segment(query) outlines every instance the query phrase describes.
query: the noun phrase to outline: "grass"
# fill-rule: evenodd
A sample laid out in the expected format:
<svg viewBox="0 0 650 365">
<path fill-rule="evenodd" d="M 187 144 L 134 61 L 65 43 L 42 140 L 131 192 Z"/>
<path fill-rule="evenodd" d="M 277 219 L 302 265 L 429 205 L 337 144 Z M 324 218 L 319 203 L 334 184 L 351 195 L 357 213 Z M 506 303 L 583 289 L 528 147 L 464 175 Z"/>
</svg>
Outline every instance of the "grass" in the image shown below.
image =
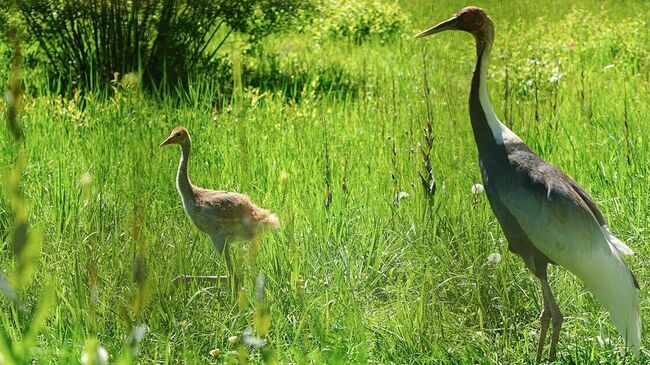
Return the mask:
<svg viewBox="0 0 650 365">
<path fill-rule="evenodd" d="M 228 363 L 242 360 L 314 363 L 533 363 L 541 301 L 539 284 L 508 247 L 484 194 L 475 196 L 470 187 L 481 180 L 467 112 L 467 95 L 475 54 L 470 36 L 450 32 L 419 42 L 410 35 L 452 15 L 461 5 L 452 1 L 434 7 L 428 0 L 401 3 L 411 20 L 403 35 L 386 42 L 311 44 L 306 35 L 288 35 L 270 40 L 267 52 L 277 54 L 271 71 L 285 84 L 245 89 L 235 102 L 214 102 L 217 91 L 207 80 L 195 81 L 180 101 L 151 99 L 125 86 L 107 100 L 92 93 L 67 101 L 42 92 L 36 79 L 25 80 L 28 90 L 20 120 L 25 132 L 25 143 L 14 144 L 7 129 L 0 129 L 0 167 L 8 172 L 22 147 L 30 157 L 22 175 L 22 191 L 30 207 L 30 222 L 45 233 L 34 281 L 19 296 L 27 308 L 25 314 L 7 299 L 0 299 L 0 328 L 12 341 L 19 341 L 45 287 L 54 287 L 55 299 L 30 355 L 37 363 L 76 363 L 86 345 L 96 341 L 107 349 L 112 362 L 130 362 L 133 327 L 143 323 L 149 328 L 138 347 L 140 363 Z M 650 28 L 645 20 L 634 17 L 650 11 L 647 2 L 580 2 L 576 7 L 543 1 L 535 6 L 522 2 L 479 2 L 496 21 L 497 33 L 489 86 L 497 114 L 543 158 L 560 167 L 590 192 L 609 221 L 613 232 L 637 252 L 626 259 L 640 283 L 643 318 L 648 318 L 648 237 L 650 193 L 650 104 L 647 97 L 650 86 Z M 233 247 L 247 288 L 237 303 L 230 298 L 228 288 L 191 285 L 177 289 L 169 283 L 176 274 L 222 274 L 226 269 L 206 238 L 185 217 L 173 183 L 180 151 L 157 147 L 177 123 L 187 126 L 195 142 L 189 171 L 195 185 L 243 192 L 279 215 L 284 227 L 277 234 Z M 618 363 L 635 361 L 622 353 L 622 343 L 607 314 L 574 276 L 559 268 L 550 269 L 551 283 L 566 318 L 559 344 L 559 363 Z M 432 205 L 423 193 L 418 172 L 423 170 L 419 149 L 427 119 L 423 74 L 427 73 L 434 140 L 430 156 L 438 187 Z M 9 272 L 15 266 L 11 249 L 13 216 L 7 197 L 0 198 L 0 267 Z M 265 346 L 248 350 L 239 341 L 248 326 L 263 334 L 266 314 L 271 318 Z M 255 293 L 255 280 L 263 276 L 264 302 Z M 409 192 L 409 197 L 393 203 L 395 192 Z M 494 252 L 502 255 L 498 264 L 487 259 Z M 264 58 L 243 61 L 264 64 Z M 639 362 L 649 361 L 645 349 Z M 329 190 L 332 203 L 324 207 Z"/>
</svg>

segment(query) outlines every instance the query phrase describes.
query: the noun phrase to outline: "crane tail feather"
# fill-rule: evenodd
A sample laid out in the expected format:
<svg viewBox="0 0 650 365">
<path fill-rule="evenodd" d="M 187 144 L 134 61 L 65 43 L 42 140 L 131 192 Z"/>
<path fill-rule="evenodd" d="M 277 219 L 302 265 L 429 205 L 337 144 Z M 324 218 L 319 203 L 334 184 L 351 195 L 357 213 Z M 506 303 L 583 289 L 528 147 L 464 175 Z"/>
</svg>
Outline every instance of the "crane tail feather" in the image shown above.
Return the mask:
<svg viewBox="0 0 650 365">
<path fill-rule="evenodd" d="M 601 230 L 603 234 L 609 243 L 615 247 L 619 252 L 625 255 L 633 255 L 634 253 L 632 249 L 615 236 L 614 236 L 606 225 L 601 226 Z"/>
<path fill-rule="evenodd" d="M 280 226 L 280 222 L 278 216 L 272 213 L 263 219 L 263 221 L 269 229 L 273 230 L 277 230 Z"/>
<path fill-rule="evenodd" d="M 633 275 L 621 257 L 616 247 L 609 246 L 609 253 L 606 249 L 601 253 L 594 256 L 589 269 L 579 275 L 587 288 L 609 312 L 612 320 L 620 334 L 626 342 L 629 349 L 633 354 L 638 354 L 640 349 L 641 333 L 642 326 L 640 313 L 639 296 Z"/>
</svg>

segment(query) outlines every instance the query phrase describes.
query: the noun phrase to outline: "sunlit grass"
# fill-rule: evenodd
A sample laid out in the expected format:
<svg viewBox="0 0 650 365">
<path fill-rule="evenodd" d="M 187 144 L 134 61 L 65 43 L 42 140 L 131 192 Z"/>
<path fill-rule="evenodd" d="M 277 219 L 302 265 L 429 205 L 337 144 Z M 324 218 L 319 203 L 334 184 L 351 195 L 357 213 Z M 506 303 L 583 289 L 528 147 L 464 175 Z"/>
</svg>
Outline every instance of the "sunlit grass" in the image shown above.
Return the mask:
<svg viewBox="0 0 650 365">
<path fill-rule="evenodd" d="M 197 81 L 176 100 L 154 100 L 130 88 L 121 88 L 108 100 L 89 94 L 68 100 L 38 95 L 39 80 L 25 80 L 31 90 L 20 118 L 29 159 L 22 176 L 23 193 L 30 206 L 30 219 L 44 230 L 41 256 L 35 278 L 22 300 L 33 309 L 44 286 L 53 284 L 57 297 L 31 355 L 40 362 L 75 363 L 86 346 L 103 345 L 113 362 L 122 359 L 136 325 L 149 326 L 139 346 L 141 362 L 198 363 L 237 361 L 242 354 L 257 362 L 268 349 L 281 362 L 342 363 L 533 363 L 541 301 L 538 284 L 519 258 L 508 252 L 506 242 L 483 194 L 473 194 L 472 186 L 480 181 L 475 147 L 468 120 L 467 93 L 475 54 L 470 36 L 454 32 L 416 43 L 413 33 L 451 15 L 460 5 L 434 6 L 425 1 L 401 4 L 414 20 L 404 35 L 387 42 L 316 44 L 292 56 L 296 61 L 268 68 L 286 75 L 299 71 L 302 82 L 270 87 L 246 88 L 235 106 L 221 100 L 208 81 Z M 644 290 L 648 285 L 650 174 L 649 27 L 630 17 L 633 8 L 646 15 L 650 8 L 643 2 L 605 4 L 606 14 L 591 3 L 576 11 L 563 6 L 542 19 L 534 15 L 554 11 L 554 7 L 490 2 L 483 4 L 498 25 L 491 74 L 491 95 L 499 116 L 538 153 L 576 179 L 596 200 L 615 233 L 637 252 L 627 260 L 639 280 L 644 318 L 650 304 Z M 238 244 L 233 251 L 243 270 L 245 291 L 241 304 L 233 303 L 227 287 L 171 286 L 171 279 L 179 274 L 216 275 L 226 271 L 207 239 L 186 219 L 173 183 L 179 151 L 157 148 L 172 126 L 186 125 L 194 140 L 189 172 L 195 185 L 243 192 L 278 214 L 284 226 L 277 234 L 263 237 L 259 254 L 252 260 L 255 243 Z M 623 362 L 622 343 L 603 309 L 572 275 L 554 267 L 549 274 L 565 319 L 558 358 L 565 363 Z M 261 272 L 271 324 L 264 347 L 245 350 L 240 339 L 256 317 L 255 280 Z M 424 97 L 423 66 L 427 70 L 434 141 L 429 155 L 437 189 L 432 204 L 423 192 L 421 146 L 428 113 Z M 0 197 L 1 268 L 13 268 L 10 202 Z M 5 172 L 15 164 L 16 147 L 5 128 L 0 129 L 0 165 Z M 11 337 L 17 335 L 13 305 L 3 297 L 0 328 Z M 353 81 L 342 93 L 321 82 L 341 76 Z M 138 260 L 146 264 L 146 285 L 133 280 Z M 559 57 L 562 77 L 552 86 L 546 86 Z M 539 85 L 537 103 L 527 85 L 530 78 Z M 579 26 L 586 18 L 600 24 L 596 30 Z M 394 205 L 395 190 L 410 194 Z M 282 37 L 266 52 L 280 52 Z M 141 298 L 140 284 L 150 289 L 150 297 Z M 551 61 L 531 70 L 531 60 Z M 332 203 L 326 207 L 328 180 Z M 537 43 L 546 48 L 534 56 Z"/>
</svg>

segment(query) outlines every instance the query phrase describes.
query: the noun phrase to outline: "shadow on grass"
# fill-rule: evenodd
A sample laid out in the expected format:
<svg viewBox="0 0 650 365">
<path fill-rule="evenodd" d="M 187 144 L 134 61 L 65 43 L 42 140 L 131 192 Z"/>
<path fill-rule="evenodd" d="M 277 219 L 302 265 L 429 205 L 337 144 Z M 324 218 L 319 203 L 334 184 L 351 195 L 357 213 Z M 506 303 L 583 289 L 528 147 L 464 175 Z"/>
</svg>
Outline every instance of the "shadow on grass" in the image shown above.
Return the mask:
<svg viewBox="0 0 650 365">
<path fill-rule="evenodd" d="M 285 98 L 296 100 L 314 95 L 325 94 L 342 98 L 357 97 L 360 89 L 363 84 L 363 79 L 359 76 L 352 74 L 341 65 L 336 63 L 312 64 L 305 62 L 289 62 L 284 64 L 278 56 L 266 54 L 256 59 L 255 62 L 246 65 L 243 74 L 243 83 L 245 87 L 253 87 L 258 88 L 262 91 L 281 93 Z"/>
</svg>

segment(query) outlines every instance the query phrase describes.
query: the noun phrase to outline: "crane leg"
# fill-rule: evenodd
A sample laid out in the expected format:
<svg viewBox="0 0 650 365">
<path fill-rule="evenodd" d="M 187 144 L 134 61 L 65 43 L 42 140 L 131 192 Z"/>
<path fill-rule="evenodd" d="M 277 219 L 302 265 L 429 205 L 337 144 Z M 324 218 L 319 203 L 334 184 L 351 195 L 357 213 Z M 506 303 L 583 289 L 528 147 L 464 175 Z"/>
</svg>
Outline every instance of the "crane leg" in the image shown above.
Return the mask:
<svg viewBox="0 0 650 365">
<path fill-rule="evenodd" d="M 181 283 L 186 283 L 192 281 L 222 282 L 227 283 L 228 281 L 228 276 L 213 276 L 191 275 L 179 275 L 172 279 L 172 284 L 177 285 Z M 220 254 L 223 249 L 223 245 L 218 242 L 213 241 L 213 243 L 217 249 Z M 217 248 L 220 244 L 221 251 Z"/>
<path fill-rule="evenodd" d="M 230 250 L 230 244 L 226 243 L 221 253 L 225 260 L 228 276 L 228 277 L 233 279 L 233 294 L 236 294 L 239 290 L 239 286 L 240 282 L 238 274 L 234 272 Z"/>
<path fill-rule="evenodd" d="M 540 364 L 543 350 L 548 328 L 551 318 L 551 312 L 547 300 L 543 297 L 543 308 L 541 312 L 539 317 L 540 323 L 540 336 L 538 342 L 536 358 L 536 364 Z"/>
<path fill-rule="evenodd" d="M 230 248 L 226 240 L 219 236 L 215 236 L 210 238 L 216 250 L 219 255 L 224 257 L 228 274 L 228 275 L 207 276 L 185 275 L 181 275 L 177 276 L 172 280 L 172 284 L 187 283 L 185 282 L 196 281 L 219 282 L 228 283 L 233 276 L 233 267 L 230 254 Z M 234 276 L 235 284 L 235 288 L 238 288 L 238 278 Z"/>
<path fill-rule="evenodd" d="M 558 341 L 561 328 L 563 321 L 563 316 L 558 306 L 552 293 L 549 285 L 547 279 L 541 279 L 542 294 L 544 299 L 545 309 L 547 304 L 550 311 L 552 329 L 551 342 L 550 346 L 549 355 L 549 360 L 554 362 L 556 355 L 556 346 Z"/>
</svg>

